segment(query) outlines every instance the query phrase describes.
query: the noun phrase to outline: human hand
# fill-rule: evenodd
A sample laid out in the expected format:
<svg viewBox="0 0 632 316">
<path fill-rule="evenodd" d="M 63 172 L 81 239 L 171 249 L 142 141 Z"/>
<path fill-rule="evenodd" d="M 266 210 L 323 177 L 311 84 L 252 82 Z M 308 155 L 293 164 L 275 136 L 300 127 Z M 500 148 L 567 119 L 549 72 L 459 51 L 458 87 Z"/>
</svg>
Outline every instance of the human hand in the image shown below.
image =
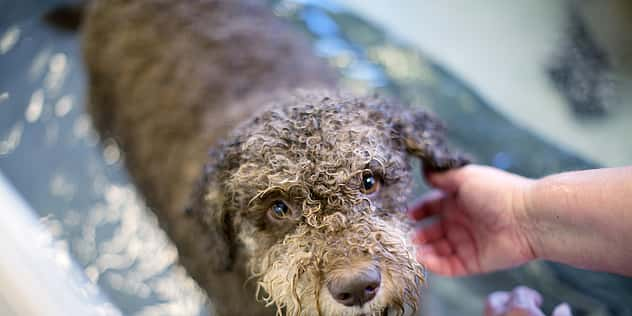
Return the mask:
<svg viewBox="0 0 632 316">
<path fill-rule="evenodd" d="M 494 292 L 488 296 L 486 303 L 484 315 L 487 316 L 546 316 L 540 309 L 542 302 L 542 296 L 537 292 L 521 285 L 510 292 Z M 572 316 L 570 308 L 567 304 L 561 304 L 553 310 L 552 316 Z"/>
<path fill-rule="evenodd" d="M 409 211 L 409 216 L 415 220 L 422 220 L 434 216 L 438 217 L 436 221 L 424 228 L 417 230 L 414 239 L 417 246 L 417 259 L 431 271 L 443 275 L 458 276 L 489 272 L 519 265 L 535 258 L 522 223 L 526 218 L 524 195 L 533 181 L 495 168 L 473 165 L 461 168 L 439 173 L 426 174 L 427 180 L 436 190 L 429 193 Z"/>
</svg>

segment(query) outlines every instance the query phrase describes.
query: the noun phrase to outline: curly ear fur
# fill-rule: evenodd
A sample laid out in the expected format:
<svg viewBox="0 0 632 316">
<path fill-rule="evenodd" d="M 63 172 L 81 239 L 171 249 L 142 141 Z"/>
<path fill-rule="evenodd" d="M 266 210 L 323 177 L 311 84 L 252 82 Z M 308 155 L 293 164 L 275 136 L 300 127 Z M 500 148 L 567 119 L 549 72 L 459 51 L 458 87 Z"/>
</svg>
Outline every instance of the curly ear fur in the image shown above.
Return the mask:
<svg viewBox="0 0 632 316">
<path fill-rule="evenodd" d="M 199 222 L 205 227 L 204 238 L 211 242 L 205 250 L 208 254 L 208 264 L 213 271 L 229 271 L 233 269 L 235 255 L 233 226 L 231 214 L 225 210 L 225 202 L 224 191 L 219 170 L 224 170 L 224 157 L 221 148 L 211 152 L 209 161 L 204 168 L 203 174 L 198 184 L 193 193 L 193 202 L 191 207 L 187 211 L 188 215 L 192 217 Z"/>
<path fill-rule="evenodd" d="M 441 171 L 464 166 L 470 162 L 470 158 L 454 149 L 447 143 L 445 126 L 439 119 L 424 111 L 420 110 L 402 111 L 395 121 L 395 129 L 402 141 L 404 146 L 408 153 L 418 157 L 422 160 L 424 169 L 434 171 Z"/>
</svg>

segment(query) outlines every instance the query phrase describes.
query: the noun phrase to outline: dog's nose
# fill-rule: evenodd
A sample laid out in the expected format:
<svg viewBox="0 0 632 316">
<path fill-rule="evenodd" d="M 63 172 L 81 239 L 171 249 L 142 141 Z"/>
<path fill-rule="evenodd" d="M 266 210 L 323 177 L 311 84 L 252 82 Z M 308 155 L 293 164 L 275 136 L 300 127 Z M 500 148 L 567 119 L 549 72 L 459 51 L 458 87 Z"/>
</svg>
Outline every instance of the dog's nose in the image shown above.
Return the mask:
<svg viewBox="0 0 632 316">
<path fill-rule="evenodd" d="M 345 273 L 331 280 L 327 285 L 329 291 L 336 301 L 346 306 L 361 306 L 375 297 L 378 291 L 381 281 L 381 275 L 379 269 L 373 266 L 369 266 L 359 271 L 355 271 L 352 273 Z"/>
</svg>

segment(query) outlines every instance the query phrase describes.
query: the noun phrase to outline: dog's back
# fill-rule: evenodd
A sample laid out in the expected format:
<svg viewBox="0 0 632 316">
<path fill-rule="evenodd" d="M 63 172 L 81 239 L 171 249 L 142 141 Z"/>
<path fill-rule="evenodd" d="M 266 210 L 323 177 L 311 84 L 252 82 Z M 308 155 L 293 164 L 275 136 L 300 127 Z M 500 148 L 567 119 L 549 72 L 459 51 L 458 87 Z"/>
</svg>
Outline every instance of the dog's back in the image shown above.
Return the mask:
<svg viewBox="0 0 632 316">
<path fill-rule="evenodd" d="M 193 184 L 200 172 L 209 147 L 255 110 L 260 103 L 245 100 L 255 95 L 272 94 L 276 91 L 308 86 L 329 86 L 333 80 L 326 65 L 312 54 L 305 40 L 277 19 L 260 1 L 208 0 L 184 1 L 162 0 L 97 0 L 90 3 L 85 11 L 82 29 L 84 57 L 89 75 L 89 110 L 101 134 L 112 135 L 120 142 L 125 154 L 125 162 L 134 180 L 152 208 L 157 212 L 162 223 L 169 223 L 173 213 L 179 213 L 185 208 Z"/>
</svg>

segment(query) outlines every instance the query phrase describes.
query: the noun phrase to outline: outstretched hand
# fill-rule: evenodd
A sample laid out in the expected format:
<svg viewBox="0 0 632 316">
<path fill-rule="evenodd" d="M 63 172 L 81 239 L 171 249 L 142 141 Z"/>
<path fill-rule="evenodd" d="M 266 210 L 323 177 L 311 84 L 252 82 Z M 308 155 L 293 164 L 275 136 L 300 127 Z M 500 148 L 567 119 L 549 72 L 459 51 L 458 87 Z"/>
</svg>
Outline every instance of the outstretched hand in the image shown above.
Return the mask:
<svg viewBox="0 0 632 316">
<path fill-rule="evenodd" d="M 482 273 L 513 267 L 534 259 L 534 254 L 520 221 L 525 220 L 525 207 L 524 195 L 533 180 L 514 175 L 494 168 L 474 165 L 465 167 L 440 173 L 432 173 L 426 175 L 428 181 L 436 190 L 429 193 L 418 203 L 411 208 L 409 215 L 413 220 L 423 220 L 433 217 L 437 220 L 415 232 L 414 241 L 417 245 L 418 260 L 424 264 L 431 271 L 443 275 L 458 276 Z"/>
</svg>

